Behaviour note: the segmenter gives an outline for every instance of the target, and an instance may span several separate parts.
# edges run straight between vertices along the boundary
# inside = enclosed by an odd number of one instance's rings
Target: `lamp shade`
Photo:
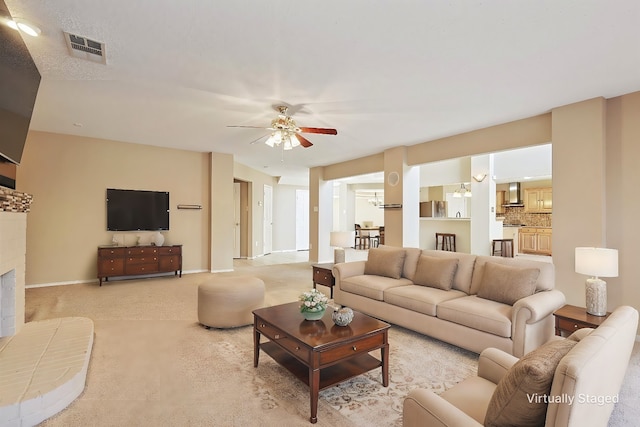
[[[605,248],[583,247],[577,247],[575,250],[575,269],[576,273],[597,277],[618,277],[618,250]]]
[[[354,238],[354,232],[335,231],[330,233],[330,246],[343,248],[352,246]]]

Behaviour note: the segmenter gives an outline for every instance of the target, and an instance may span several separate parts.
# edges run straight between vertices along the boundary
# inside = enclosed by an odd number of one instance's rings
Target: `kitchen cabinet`
[[[552,230],[549,228],[545,228],[523,227],[519,232],[519,251],[522,253],[544,255],[552,255]]]
[[[506,209],[503,205],[505,204],[505,191],[496,191],[496,214],[505,214]]]
[[[525,195],[524,202],[524,211],[527,213],[552,213],[552,187],[546,188],[526,188],[524,191]]]

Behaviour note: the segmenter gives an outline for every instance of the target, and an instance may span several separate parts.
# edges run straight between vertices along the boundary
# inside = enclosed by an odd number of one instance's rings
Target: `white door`
[[[241,239],[240,235],[241,231],[240,223],[241,219],[241,187],[240,183],[235,182],[234,185],[234,239],[233,258],[240,258],[241,255],[240,250],[240,245]]]
[[[272,209],[273,191],[272,186],[264,185],[263,195],[264,205],[264,220],[263,230],[264,234],[263,239],[263,254],[268,254],[272,252],[272,238],[273,220],[272,216],[273,214]]]
[[[309,191],[297,189],[296,192],[296,250],[309,250]]]

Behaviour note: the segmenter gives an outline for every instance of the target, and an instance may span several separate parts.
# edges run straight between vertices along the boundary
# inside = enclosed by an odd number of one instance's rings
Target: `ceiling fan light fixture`
[[[7,25],[11,28],[22,32],[33,37],[37,37],[41,34],[41,30],[35,25],[25,20],[19,19],[7,19]]]

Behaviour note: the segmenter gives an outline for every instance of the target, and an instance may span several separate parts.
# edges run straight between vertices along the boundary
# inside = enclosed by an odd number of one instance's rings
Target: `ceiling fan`
[[[271,134],[265,143],[271,147],[282,145],[284,150],[290,150],[299,145],[307,148],[313,145],[309,140],[299,133],[311,133],[318,134],[337,135],[337,130],[330,128],[306,127],[298,127],[295,121],[287,113],[289,107],[281,105],[276,107],[279,112],[278,117],[271,121],[271,126],[269,127],[232,125],[227,127],[257,128],[271,130]]]

